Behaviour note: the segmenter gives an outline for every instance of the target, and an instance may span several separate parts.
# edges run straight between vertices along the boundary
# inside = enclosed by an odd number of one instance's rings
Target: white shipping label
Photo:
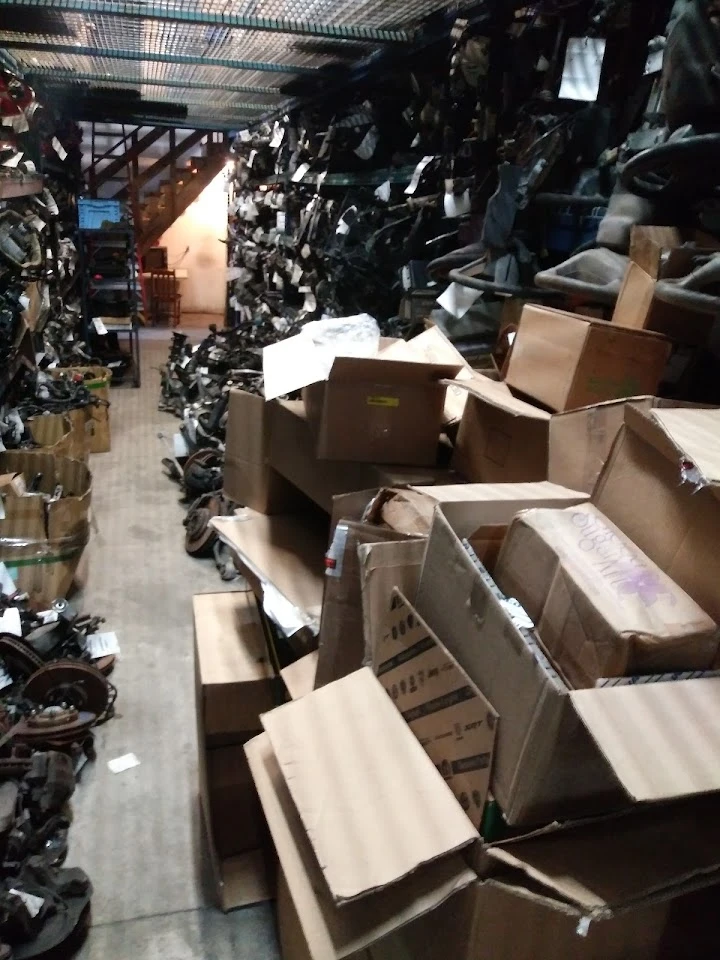
[[[128,753],[112,760],[108,761],[108,768],[114,773],[120,773],[139,765],[141,763],[134,753]]]
[[[87,649],[92,659],[97,659],[107,656],[120,654],[120,645],[115,631],[106,631],[93,634],[87,635]]]
[[[572,37],[568,39],[565,62],[559,94],[559,98],[585,102],[594,102],[598,95],[606,42],[605,39],[590,37]]]
[[[93,324],[97,333],[101,336],[107,335],[108,331],[101,317],[94,317],[93,320]]]
[[[279,148],[283,141],[285,133],[285,129],[277,120],[274,125],[273,135],[270,141],[269,146],[273,149]]]

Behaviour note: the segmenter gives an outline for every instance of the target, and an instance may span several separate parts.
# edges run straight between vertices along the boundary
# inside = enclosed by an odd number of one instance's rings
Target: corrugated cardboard
[[[433,326],[408,341],[399,340],[382,350],[379,355],[386,359],[409,360],[456,365],[460,367],[455,379],[460,380],[472,379],[473,371],[471,367],[438,326]],[[448,385],[444,405],[444,421],[448,424],[456,424],[461,420],[467,400],[467,393],[455,385]]]
[[[563,509],[535,509],[521,512],[510,525],[493,576],[505,594],[518,600],[534,622],[541,641],[556,668],[572,688],[592,687],[602,678],[681,671],[710,669],[718,653],[719,633],[717,624],[682,590],[591,504],[584,504]]]
[[[720,511],[717,506],[720,486],[720,411],[697,409],[654,409],[645,413],[629,408],[625,412],[625,427],[620,433],[593,495],[594,504],[697,602],[716,622],[720,622],[720,553],[717,548],[720,537]]]
[[[409,876],[422,866],[471,844],[478,836],[450,790],[371,671],[365,668],[264,715],[262,721],[334,902],[342,904],[382,890]]]
[[[341,960],[367,948],[416,918],[431,911],[476,878],[459,855],[445,857],[424,866],[414,874],[378,893],[338,907],[333,901],[268,737],[266,733],[246,744],[249,764],[311,960]],[[383,823],[391,813],[387,807],[381,811],[381,820],[373,825],[370,840],[376,828],[384,832]],[[366,838],[358,835],[355,841],[362,847]]]
[[[307,652],[307,645],[313,645],[319,629],[322,604],[324,558],[327,541],[327,525],[325,519],[311,511],[299,514],[267,516],[245,508],[232,517],[214,518],[211,522],[220,537],[231,549],[241,564],[267,615],[300,652]]]
[[[449,471],[438,468],[409,467],[340,461],[318,460],[315,453],[315,439],[307,419],[304,403],[297,401],[277,401],[268,406],[272,409],[271,433],[269,443],[269,454],[271,466],[326,512],[331,513],[334,496],[360,490],[404,484],[432,484],[439,479],[445,483],[451,482]]]
[[[318,656],[317,651],[312,651],[288,666],[280,670],[280,674],[285,684],[288,694],[292,700],[299,699],[314,690]]]
[[[242,591],[216,594],[196,595],[193,599],[195,638],[195,683],[200,801],[219,902],[223,910],[269,899],[272,895],[265,854],[261,847],[264,836],[264,825],[246,764],[242,745],[259,727],[258,710],[272,708],[269,670],[265,658],[264,641],[253,596]]]
[[[275,702],[272,689],[272,672],[255,598],[252,593],[230,592],[197,595],[192,598],[196,629],[197,679],[205,742],[215,745],[242,741],[261,729],[260,714],[273,708]]]
[[[385,690],[476,828],[481,826],[488,792],[493,751],[498,715],[458,663],[399,591],[394,589],[390,608],[385,613],[383,634],[374,653],[377,664],[374,671]]]
[[[628,266],[611,321],[615,325],[641,330],[655,331],[681,343],[697,345],[702,345],[707,341],[712,328],[712,316],[667,304],[655,297],[655,279],[638,264],[631,262]]]
[[[563,411],[617,398],[656,394],[670,351],[670,342],[660,335],[643,330],[633,330],[543,306],[525,305],[508,365],[506,384],[555,411]]]
[[[425,540],[407,540],[394,542],[362,545],[358,550],[360,569],[364,643],[365,648],[364,663],[372,665],[376,673],[378,645],[384,633],[385,616],[390,606],[393,591],[396,587],[407,597],[414,601],[426,546]]]
[[[223,489],[225,496],[239,504],[265,514],[291,512],[300,499],[292,486],[269,465],[269,452],[272,416],[275,408],[273,404],[266,404],[264,398],[233,388],[229,394],[225,455],[223,473]]]
[[[56,456],[64,456],[84,462],[88,459],[90,443],[90,434],[84,410],[76,410],[63,414],[46,414],[28,419],[27,425],[34,441],[48,452]]]
[[[321,459],[432,466],[436,463],[445,399],[445,387],[439,381],[454,378],[460,369],[459,365],[385,360],[381,358],[336,357],[327,380],[305,388],[303,393],[309,420],[317,434],[317,456]]]
[[[4,497],[5,518],[0,521],[0,560],[4,561],[17,587],[30,595],[31,605],[36,609],[46,609],[54,598],[66,596],[71,589],[82,554],[89,538],[89,513],[92,493],[91,476],[86,464],[40,451],[5,451],[0,454],[0,474],[23,474],[27,485],[34,476],[42,475],[38,487],[40,494],[8,495]],[[59,500],[49,500],[58,484],[62,487],[63,495]]]
[[[85,408],[86,421],[89,426],[90,440],[90,453],[110,452],[111,446],[110,423],[110,384],[112,377],[112,369],[100,366],[77,367],[58,367],[47,371],[55,378],[78,375],[83,379],[84,385],[103,403]]]
[[[457,436],[452,465],[466,480],[485,483],[532,482],[546,479],[548,467],[548,439],[550,414],[514,397],[506,385],[475,373],[473,381],[463,381],[459,386],[470,394]]]
[[[316,688],[358,670],[363,665],[365,650],[363,626],[361,581],[358,548],[364,544],[403,540],[405,535],[370,524],[342,519],[335,528],[327,555],[325,571],[325,583],[319,640]]]
[[[524,625],[487,573],[475,563],[461,542],[487,516],[482,504],[466,505],[454,511],[452,503],[437,508],[416,599],[418,610],[500,714],[491,791],[511,824],[530,824],[618,809],[634,797],[639,782],[645,784],[641,799],[648,801],[693,795],[708,788],[694,770],[720,770],[720,741],[713,723],[706,723],[706,700],[693,694],[692,680],[658,684],[648,698],[645,686],[623,687],[622,714],[616,713],[617,698],[607,696],[614,688],[570,692]],[[608,492],[608,504],[622,502],[627,516],[642,514],[638,502],[665,512],[655,516],[655,536],[663,538],[668,520],[674,521],[670,493],[677,503],[690,495],[678,486],[676,462],[674,490],[666,489],[664,501],[653,500],[650,490],[637,488],[636,476],[617,457],[623,449],[623,429],[598,486]],[[633,507],[616,496],[621,487],[639,497]],[[665,767],[665,779],[652,790],[655,766]],[[648,419],[630,407],[626,413],[648,422],[665,411],[652,411]],[[592,712],[584,706],[582,715],[572,702],[576,695],[583,704],[594,703]],[[615,733],[618,753],[611,755],[609,730]],[[655,700],[666,703],[668,711],[648,708]],[[693,542],[686,527],[679,542]],[[696,415],[698,411],[671,411],[673,415]],[[708,489],[708,494],[717,514],[717,501]],[[702,565],[704,558],[694,555],[694,564]],[[719,685],[718,679],[701,682]]]

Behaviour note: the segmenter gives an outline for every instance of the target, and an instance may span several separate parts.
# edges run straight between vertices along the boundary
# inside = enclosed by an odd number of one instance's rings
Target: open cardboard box
[[[238,591],[194,596],[196,713],[198,732],[200,798],[219,903],[224,910],[268,899],[272,896],[264,844],[264,824],[242,745],[261,729],[260,714],[274,706],[272,675],[255,599],[252,594]]]
[[[534,636],[463,542],[489,518],[486,504],[444,504],[436,510],[417,597],[418,610],[500,714],[492,790],[510,824],[523,825],[603,812],[631,805],[686,797],[720,790],[720,678],[704,678],[570,691],[550,664]],[[720,623],[720,559],[716,547],[720,533],[720,410],[654,408],[645,412],[627,406],[624,424],[593,494],[592,502],[716,620]]]
[[[327,546],[327,519],[314,509],[297,514],[267,516],[248,509],[241,509],[234,516],[211,519],[211,523],[222,541],[229,546],[268,617],[289,641],[297,653],[304,653],[317,645],[324,585],[324,559]]]

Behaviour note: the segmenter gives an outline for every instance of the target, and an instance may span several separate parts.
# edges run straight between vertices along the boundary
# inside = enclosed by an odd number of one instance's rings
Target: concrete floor
[[[160,379],[156,371],[167,355],[168,331],[151,331],[142,343],[143,388],[119,387],[111,392],[112,453],[92,455],[93,510],[97,525],[89,547],[89,581],[78,601],[82,610],[105,615],[107,629],[117,631],[123,655],[112,678],[119,690],[117,717],[97,731],[97,762],[85,767],[73,801],[75,819],[71,832],[69,865],[84,867],[94,883],[93,927],[79,957],[83,960],[196,960],[277,960],[279,956],[271,906],[266,904],[225,914],[216,909],[203,830],[199,814],[193,664],[192,594],[225,589],[211,561],[193,561],[183,550],[183,509],[178,502],[178,488],[165,476],[160,462],[166,451],[157,431],[175,432],[178,421],[157,409]],[[136,753],[141,765],[122,773],[111,774],[106,761],[129,752]]]

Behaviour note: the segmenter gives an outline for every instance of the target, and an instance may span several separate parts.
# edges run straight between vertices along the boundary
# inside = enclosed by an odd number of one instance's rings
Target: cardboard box
[[[112,369],[100,366],[58,367],[48,371],[53,378],[72,377],[76,375],[83,380],[85,387],[89,390],[101,401],[98,405],[94,405],[84,408],[85,415],[90,434],[89,447],[91,453],[109,452],[111,448],[110,419],[110,382],[112,378]]]
[[[76,572],[90,533],[89,518],[92,490],[91,475],[86,465],[80,462],[37,451],[6,451],[0,454],[0,474],[22,475],[28,481],[37,475],[41,475],[37,493],[4,495],[4,516],[0,521],[0,556],[18,589],[29,594],[31,605],[36,609],[46,609],[55,598],[67,596],[73,585]],[[51,499],[58,484],[62,487],[63,496],[55,501]]]
[[[439,480],[445,483],[452,483],[449,471],[436,468],[425,468],[338,461],[318,460],[315,454],[315,438],[308,422],[304,404],[299,401],[275,401],[267,406],[271,411],[269,456],[272,467],[327,513],[331,513],[334,496],[360,490],[404,484],[432,484]]]
[[[314,690],[318,658],[318,651],[312,651],[279,671],[291,700],[299,699]]]
[[[445,401],[445,386],[439,382],[445,378],[453,379],[460,369],[457,365],[386,360],[380,358],[336,357],[326,380],[304,388],[303,395],[310,423],[317,435],[317,455],[320,459],[431,466],[436,463]]]
[[[548,441],[551,414],[513,396],[508,387],[503,383],[475,374],[473,381],[463,381],[461,385],[470,395],[459,429],[451,466],[467,480],[482,483],[505,483],[542,481],[548,478]]]
[[[404,539],[404,535],[372,524],[342,520],[336,525],[326,557],[322,614],[319,638],[317,673],[315,683],[317,688],[357,670],[363,665],[365,650],[363,627],[361,582],[358,549],[361,545]]]
[[[257,608],[252,594],[241,592],[196,595],[194,599],[196,712],[198,735],[200,799],[219,902],[224,910],[269,899],[272,893],[264,843],[264,824],[242,745],[260,729],[259,712],[273,708],[271,674]]]
[[[86,462],[90,451],[90,430],[84,410],[80,409],[62,414],[46,414],[28,419],[27,425],[34,441],[47,452],[57,456],[62,456]]]
[[[601,678],[710,669],[718,654],[719,630],[714,621],[684,592],[592,505],[584,504],[563,509],[537,509],[520,512],[509,527],[493,576],[504,594],[517,599],[534,622],[544,648],[567,683],[574,688],[593,687]]]
[[[9,494],[15,496],[24,496],[27,492],[25,479],[22,473],[10,473],[0,475],[0,491],[4,494]]]
[[[563,411],[612,399],[656,394],[670,353],[670,342],[660,335],[643,330],[634,330],[546,307],[527,305],[524,309],[508,365],[506,384],[554,411]]]
[[[244,508],[231,517],[215,518],[210,522],[220,537],[230,548],[239,562],[267,616],[290,642],[297,653],[305,653],[317,645],[324,584],[324,560],[327,543],[327,520],[319,512],[309,511],[300,514],[267,516]]]
[[[332,897],[267,734],[263,734],[245,745],[249,764],[274,843],[297,921],[287,937],[283,930],[287,915],[285,895],[281,881],[279,893],[280,942],[285,946],[289,941],[306,952],[290,952],[289,957],[329,960],[359,956],[366,960],[363,952],[419,916],[428,913],[474,880],[476,876],[459,855],[440,856],[404,879],[389,885],[381,891],[338,906]],[[394,816],[390,802],[380,809],[380,816],[372,825],[369,837],[378,839],[394,832]],[[429,803],[423,807],[425,815],[424,832],[434,836],[437,817],[442,817],[442,810]],[[351,758],[361,775],[374,751],[374,744],[367,754],[354,749]],[[367,837],[353,828],[346,838],[363,849]],[[333,726],[330,722],[314,745],[321,748]],[[325,688],[296,703],[310,701],[330,688]],[[394,839],[389,844],[388,855],[397,847]],[[430,764],[430,773],[442,781]],[[416,795],[411,806],[418,808]],[[302,942],[298,934],[298,924],[302,935]]]
[[[631,262],[628,266],[611,321],[613,325],[634,329],[651,331],[662,334],[678,342],[693,345],[702,345],[706,343],[712,329],[712,317],[698,312],[665,303],[655,297],[655,279],[636,263]],[[693,269],[688,262],[687,269]]]
[[[690,796],[720,789],[720,735],[715,734],[715,710],[709,705],[718,694],[720,680],[713,678],[569,691],[504,595],[463,546],[463,540],[488,518],[486,505],[445,505],[437,508],[417,595],[417,610],[469,674],[500,715],[491,789],[510,824],[530,824],[617,809],[632,802],[644,803]],[[720,411],[654,409],[645,414],[628,406],[626,420],[592,498],[595,505],[717,621],[720,566],[716,546],[720,533],[720,513],[715,493]],[[707,478],[699,491],[689,477]]]
[[[291,512],[298,504],[300,499],[292,486],[269,465],[270,421],[274,406],[267,404],[263,398],[237,389],[231,389],[229,396],[225,456],[223,472],[223,491],[225,496],[239,504],[265,514]]]
[[[275,701],[272,684],[273,676],[256,602],[252,592],[233,592],[202,594],[193,597],[193,607],[196,626],[196,661],[198,694],[204,742],[212,746],[242,742],[261,729],[260,714],[273,708]]]
[[[395,588],[389,610],[385,612],[383,634],[374,653],[374,671],[383,687],[477,830],[482,824],[489,787],[491,763],[498,717],[496,712],[461,667],[401,593]]]

